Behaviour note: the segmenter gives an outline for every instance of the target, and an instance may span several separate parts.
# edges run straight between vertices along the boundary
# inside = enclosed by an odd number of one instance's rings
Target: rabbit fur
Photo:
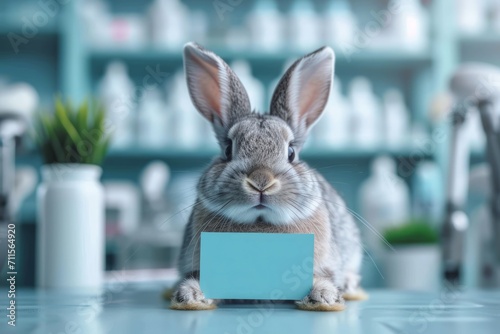
[[[319,118],[327,102],[333,79],[335,56],[331,48],[323,47],[297,60],[284,74],[273,95],[269,113],[261,114],[252,110],[248,95],[239,79],[221,58],[195,43],[188,43],[184,48],[184,63],[190,97],[197,110],[211,122],[222,153],[215,158],[201,176],[197,188],[198,193],[185,232],[179,262],[179,269],[182,278],[178,283],[173,294],[171,308],[176,309],[194,310],[215,308],[218,301],[205,298],[199,284],[200,232],[257,232],[280,233],[313,233],[315,237],[313,288],[307,297],[295,303],[303,310],[334,311],[344,309],[344,298],[359,299],[366,297],[360,288],[360,269],[362,258],[362,248],[359,231],[353,218],[342,199],[322,176],[298,158],[310,128]]]

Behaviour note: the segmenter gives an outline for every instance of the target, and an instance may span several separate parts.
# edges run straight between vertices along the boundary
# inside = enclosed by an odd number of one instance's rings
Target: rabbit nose
[[[276,192],[280,187],[279,180],[275,178],[271,172],[266,170],[256,170],[251,173],[248,176],[245,180],[247,186],[250,190],[262,193],[270,194]]]

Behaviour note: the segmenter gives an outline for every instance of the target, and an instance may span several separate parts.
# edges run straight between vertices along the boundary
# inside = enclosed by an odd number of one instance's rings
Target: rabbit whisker
[[[194,271],[194,258],[197,252],[198,254],[199,252],[199,247],[200,249],[199,241],[201,238],[201,232],[207,228],[210,224],[229,203],[231,203],[231,199],[224,204],[215,212],[212,214],[212,218],[206,222],[202,223],[198,229],[193,233],[194,235],[189,243],[187,247],[188,250],[191,245],[193,241],[195,241],[191,261],[192,266],[191,271]]]
[[[385,280],[385,277],[383,275],[381,271],[374,260],[371,255],[367,250],[361,242],[360,244],[364,251],[368,256],[371,261],[379,274],[381,277],[381,278]]]
[[[345,205],[340,204],[340,203],[329,200],[325,198],[320,197],[311,195],[307,195],[295,193],[295,195],[301,196],[305,196],[313,200],[318,200],[318,204],[322,200],[326,201],[334,205],[336,205],[345,209],[351,213],[355,218],[364,225],[374,234],[387,246],[393,251],[395,251],[391,244],[379,233],[375,227],[374,227],[359,214]]]

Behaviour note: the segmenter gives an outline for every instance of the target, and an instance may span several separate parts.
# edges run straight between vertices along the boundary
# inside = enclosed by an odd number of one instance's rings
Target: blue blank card
[[[200,274],[200,284],[205,297],[212,299],[259,299],[282,300],[299,300],[306,296],[312,287],[313,279],[314,235],[310,234],[241,233],[215,233],[203,232],[201,237]]]

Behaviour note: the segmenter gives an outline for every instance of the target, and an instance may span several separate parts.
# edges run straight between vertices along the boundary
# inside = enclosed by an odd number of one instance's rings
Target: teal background
[[[285,300],[299,300],[306,296],[312,287],[313,279],[313,268],[311,264],[314,254],[314,234],[239,233],[210,233],[204,232],[201,237],[200,276],[200,284],[205,297],[213,299],[262,299]],[[300,267],[301,273],[296,274],[292,271],[295,266]]]

